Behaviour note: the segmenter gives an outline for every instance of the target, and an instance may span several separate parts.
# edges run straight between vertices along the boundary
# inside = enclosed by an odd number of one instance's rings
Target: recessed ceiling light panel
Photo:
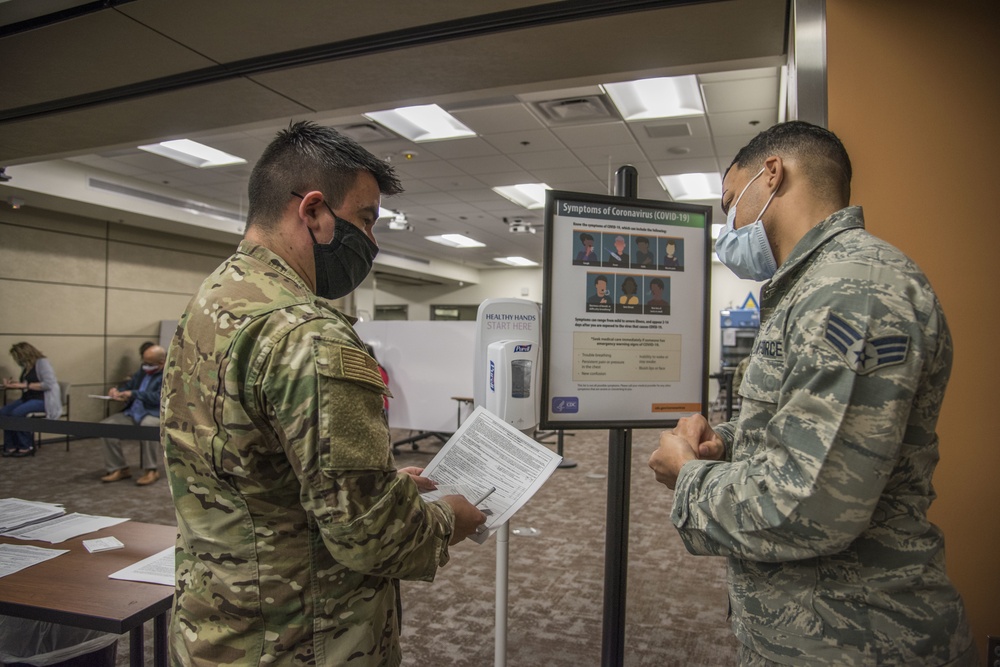
[[[717,200],[721,198],[722,188],[722,179],[716,171],[711,173],[693,173],[674,175],[659,176],[658,180],[674,201],[686,201]]]
[[[476,133],[436,104],[397,108],[392,110],[365,113],[366,117],[415,142],[426,142],[477,136]]]
[[[485,244],[465,235],[452,233],[452,234],[437,235],[424,237],[428,240],[439,244],[457,248],[466,248],[485,247]]]
[[[518,256],[512,256],[508,257],[501,257],[495,258],[495,261],[512,266],[518,266],[522,267],[533,266],[538,266],[538,263],[532,260]]]
[[[502,186],[492,188],[495,192],[516,204],[530,210],[543,208],[545,204],[545,191],[551,189],[546,183],[535,183],[533,184],[521,184],[509,186]]]
[[[651,78],[628,82],[604,84],[603,87],[625,120],[634,121],[658,118],[688,116],[702,114],[704,110],[696,76],[689,76]]]
[[[224,152],[188,139],[181,139],[162,142],[155,144],[137,146],[141,150],[159,155],[196,168],[206,168],[246,163],[245,159]]]

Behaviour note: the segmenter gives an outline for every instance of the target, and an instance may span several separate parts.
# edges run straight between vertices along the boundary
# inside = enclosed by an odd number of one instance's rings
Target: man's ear
[[[783,159],[779,156],[770,156],[764,160],[764,173],[762,177],[765,181],[769,191],[773,192],[779,187],[783,181],[785,176],[784,172],[785,166]]]
[[[314,190],[304,193],[302,199],[298,201],[297,214],[298,218],[315,234],[320,228],[318,218],[324,206],[324,197],[321,191]]]

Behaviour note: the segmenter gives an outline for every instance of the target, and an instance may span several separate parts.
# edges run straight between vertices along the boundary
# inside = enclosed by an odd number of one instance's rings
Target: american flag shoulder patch
[[[857,374],[868,374],[879,368],[903,363],[907,357],[909,345],[909,336],[895,334],[872,338],[858,331],[847,322],[831,312],[826,322],[825,339],[844,359]]]

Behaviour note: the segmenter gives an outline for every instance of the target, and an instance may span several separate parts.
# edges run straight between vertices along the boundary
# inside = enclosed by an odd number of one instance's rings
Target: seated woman
[[[9,352],[22,371],[18,382],[10,378],[4,380],[4,389],[23,389],[21,398],[0,408],[0,416],[23,417],[30,413],[44,411],[49,419],[58,419],[62,411],[62,401],[57,378],[49,361],[38,349],[26,342],[14,343]],[[3,456],[21,457],[35,455],[31,432],[4,430]]]

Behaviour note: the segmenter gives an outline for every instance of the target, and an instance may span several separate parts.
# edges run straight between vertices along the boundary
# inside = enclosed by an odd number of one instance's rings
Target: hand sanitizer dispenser
[[[537,423],[537,417],[535,408],[537,391],[537,367],[538,343],[531,340],[515,340],[498,341],[488,344],[487,349],[488,381],[485,405],[486,409],[521,430],[534,428]]]

